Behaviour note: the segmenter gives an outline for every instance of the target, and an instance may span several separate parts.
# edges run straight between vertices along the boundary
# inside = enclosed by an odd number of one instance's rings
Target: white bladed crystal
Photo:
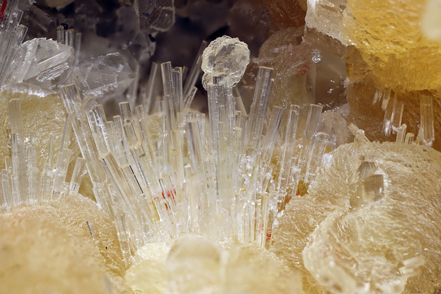
[[[38,38],[23,43],[19,48],[15,59],[12,61],[9,72],[10,76],[6,83],[11,85],[23,82],[24,81],[33,84],[39,85],[45,88],[53,88],[59,85],[63,85],[69,76],[69,68],[73,63],[75,58],[74,49],[70,47],[52,40],[48,40],[44,38]]]

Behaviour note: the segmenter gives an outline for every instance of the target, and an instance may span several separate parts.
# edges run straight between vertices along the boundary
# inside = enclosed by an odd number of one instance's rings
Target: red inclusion
[[[4,14],[4,12],[6,8],[7,4],[7,0],[4,0],[0,8],[0,21],[1,21]]]
[[[266,241],[267,243],[270,242],[271,238],[271,233],[267,233],[266,236]]]
[[[167,198],[173,198],[171,199],[175,200],[174,195],[170,190],[166,192],[167,196]],[[162,194],[161,192],[163,199],[167,199],[166,198],[163,192]],[[169,208],[167,204],[165,204],[166,209],[168,210]],[[174,191],[175,194],[176,192],[176,190],[172,190]]]

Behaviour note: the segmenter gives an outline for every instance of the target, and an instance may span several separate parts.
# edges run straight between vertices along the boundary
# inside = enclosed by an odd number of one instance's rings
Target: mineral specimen
[[[420,18],[424,8],[423,1],[351,1],[347,3],[343,21],[345,27],[348,31],[347,36],[360,51],[364,61],[368,64],[372,71],[374,81],[386,88],[409,91],[424,90],[438,90],[441,85],[438,73],[441,61],[439,57],[440,43],[426,38],[421,31]]]
[[[259,65],[277,68],[274,79],[275,79],[270,104],[286,108],[290,103],[301,104],[313,102],[314,97],[309,97],[308,92],[307,80],[308,74],[312,66],[312,54],[310,46],[306,43],[300,44],[300,37],[303,31],[295,28],[289,28],[280,30],[267,39],[261,48],[257,62]]]
[[[0,189],[0,293],[316,293],[348,294],[359,293],[438,293],[441,289],[439,176],[441,172],[440,141],[439,29],[436,16],[439,1],[379,0],[311,0],[239,1],[169,0],[143,1],[119,0],[31,1],[3,0],[0,7],[0,154],[2,162]],[[196,111],[194,101],[205,99],[200,84],[207,90],[208,113]],[[190,54],[196,56],[192,68],[187,68]]]
[[[271,19],[277,29],[281,29],[291,27],[298,27],[305,24],[305,12],[307,9],[305,0],[266,0],[265,2],[271,16]]]
[[[33,135],[33,141],[39,155],[38,163],[38,167],[41,171],[46,160],[48,160],[47,148],[54,148],[53,153],[58,153],[60,148],[64,124],[66,113],[59,95],[51,91],[45,91],[36,86],[23,84],[20,86],[16,86],[8,90],[5,90],[0,93],[0,116],[2,119],[0,126],[1,145],[0,143],[0,156],[4,158],[10,155],[10,145],[8,132],[11,128],[9,120],[9,102],[13,99],[20,99],[23,117],[24,139],[29,140]],[[0,165],[5,169],[5,163],[3,160]]]
[[[13,85],[24,81],[41,86],[45,88],[53,88],[65,83],[70,75],[70,68],[75,60],[73,47],[62,44],[52,40],[40,39],[34,39],[24,43],[19,47],[15,57],[11,63],[6,76],[11,75],[4,83]]]

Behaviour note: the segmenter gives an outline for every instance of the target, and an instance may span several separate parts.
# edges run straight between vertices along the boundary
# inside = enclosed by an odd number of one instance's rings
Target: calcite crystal
[[[285,28],[294,27],[298,27],[305,24],[305,18],[307,7],[306,0],[265,0],[265,3],[269,11],[273,25],[279,30]]]
[[[72,195],[60,206],[25,207],[11,213],[0,215],[0,241],[1,247],[0,254],[2,261],[0,268],[1,278],[0,293],[29,293],[30,289],[41,292],[74,293],[106,293],[110,291],[114,293],[130,293],[129,289],[124,285],[122,278],[125,271],[115,229],[112,220],[97,207],[96,203],[79,195]]]
[[[303,31],[292,27],[286,29],[280,30],[269,37],[261,47],[258,59],[256,60],[259,65],[278,68],[277,72],[275,72],[274,83],[270,104],[286,108],[290,103],[301,104],[312,102],[308,92],[308,73],[312,66],[312,57],[310,45],[306,43],[300,44],[300,37]]]
[[[347,37],[360,51],[364,60],[371,68],[375,82],[387,88],[410,91],[425,90],[439,90],[441,86],[440,71],[441,59],[439,53],[441,49],[441,43],[429,39],[423,35],[420,24],[425,1],[388,0],[384,1],[368,1],[350,0],[347,4],[343,22],[345,27],[348,31]]]
[[[348,43],[347,37],[345,36],[345,32],[342,26],[342,20],[345,10],[347,4],[347,0],[313,0],[308,2],[308,7],[305,20],[306,23],[309,28],[316,29],[320,32],[341,41],[346,44]]]
[[[8,70],[5,74],[7,78],[4,82],[12,85],[23,82],[27,82],[47,88],[54,88],[65,83],[70,75],[72,66],[75,58],[73,48],[64,44],[61,44],[55,41],[42,38],[38,38],[26,42],[21,45],[16,53],[16,58],[12,61]]]
[[[292,198],[282,216],[274,233],[272,252],[287,262],[291,267],[299,269],[309,278],[304,279],[305,289],[312,288],[311,293],[324,293],[320,286],[333,293],[434,293],[440,287],[439,258],[438,252],[441,245],[439,226],[435,220],[440,213],[439,188],[437,183],[441,169],[439,152],[410,144],[357,142],[341,146],[330,154],[331,158],[328,164],[322,168],[315,183],[310,186],[306,196]]]
[[[279,293],[303,293],[299,272],[288,269],[268,251],[252,246],[241,247],[233,244],[229,249],[224,249],[218,245],[206,239],[195,236],[185,236],[176,240],[170,249],[166,264],[169,293],[269,293],[275,291]]]
[[[120,53],[110,53],[104,56],[100,56],[83,61],[74,68],[73,77],[77,84],[79,85],[82,95],[98,98],[115,95],[124,92],[131,83],[133,81],[134,75],[131,69]]]

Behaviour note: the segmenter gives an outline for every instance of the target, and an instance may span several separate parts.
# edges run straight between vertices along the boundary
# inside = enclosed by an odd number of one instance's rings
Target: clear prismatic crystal
[[[79,0],[23,2],[16,0],[3,0],[0,5],[0,152],[0,293],[211,293],[376,294],[437,293],[441,291],[440,187],[441,165],[439,132],[441,109],[437,71],[439,48],[436,23],[437,1],[291,0],[222,1],[122,0],[117,3]],[[248,34],[244,41],[222,34],[241,35],[247,28],[239,18],[247,14],[245,24],[258,26],[258,37]],[[180,57],[167,55],[179,51],[186,59],[190,50],[196,55],[192,67],[181,66]],[[197,31],[203,31],[210,43],[196,38]],[[206,95],[208,110],[199,105]],[[269,32],[266,42],[260,39]]]

